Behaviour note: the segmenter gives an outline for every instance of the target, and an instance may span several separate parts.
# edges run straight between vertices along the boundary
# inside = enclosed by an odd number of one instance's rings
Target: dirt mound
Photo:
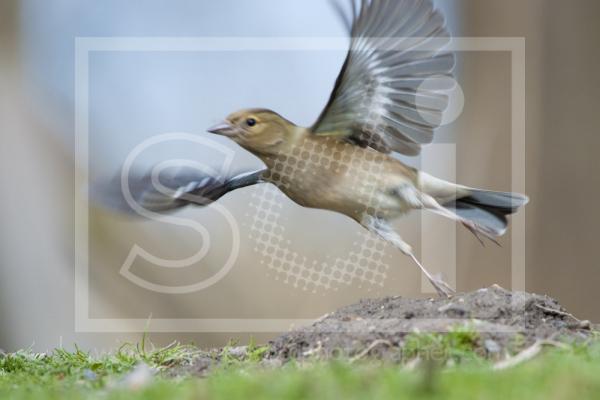
[[[167,376],[205,375],[216,366],[250,360],[268,368],[275,368],[292,359],[301,360],[338,358],[349,359],[380,359],[394,362],[417,361],[424,356],[436,356],[426,348],[433,343],[440,360],[447,361],[454,357],[447,353],[465,350],[464,354],[475,354],[498,361],[507,360],[509,356],[527,349],[524,353],[543,344],[561,345],[570,342],[582,342],[592,337],[597,326],[592,326],[589,321],[581,321],[569,313],[552,298],[521,292],[511,292],[496,286],[469,293],[457,295],[450,299],[415,299],[396,297],[363,300],[322,317],[311,325],[287,333],[270,342],[266,352],[245,346],[221,348],[199,353],[191,363],[167,370]]]
[[[407,338],[414,333],[431,333],[456,332],[459,327],[475,333],[477,344],[483,352],[503,354],[520,350],[540,340],[558,340],[575,341],[587,339],[591,333],[591,324],[587,321],[581,321],[567,312],[553,298],[521,292],[512,292],[494,286],[470,293],[460,294],[450,299],[413,299],[397,297],[364,300],[322,317],[312,325],[289,332],[271,342],[270,358],[285,361],[291,359],[302,359],[311,357],[328,358],[341,356],[346,357],[375,357],[389,359],[400,359]]]

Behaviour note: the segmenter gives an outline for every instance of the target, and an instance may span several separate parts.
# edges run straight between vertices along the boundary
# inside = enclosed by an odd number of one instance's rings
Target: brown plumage
[[[448,103],[448,90],[452,89],[451,71],[454,65],[454,56],[442,50],[449,40],[442,15],[434,10],[430,0],[362,0],[359,14],[353,20],[351,47],[328,104],[314,125],[307,128],[297,126],[273,111],[262,109],[241,110],[228,116],[224,122],[208,131],[229,137],[262,160],[267,168],[260,180],[273,183],[291,199],[302,206],[329,210],[346,215],[394,245],[413,259],[441,295],[449,295],[452,291],[443,281],[430,275],[413,255],[412,250],[390,226],[389,222],[414,209],[426,209],[462,223],[481,240],[481,235],[493,240],[505,232],[507,224],[506,217],[528,201],[527,196],[473,189],[441,180],[407,166],[391,156],[392,151],[414,156],[420,153],[421,145],[432,142],[434,132]]]
[[[264,110],[245,110],[232,114],[228,119],[232,128],[216,130],[234,140],[241,146],[259,157],[268,168],[262,176],[263,180],[275,184],[289,197],[301,206],[331,210],[347,215],[360,223],[365,213],[369,212],[378,217],[389,219],[396,218],[412,207],[400,202],[395,190],[403,185],[417,186],[418,182],[418,171],[403,164],[390,156],[368,148],[362,148],[332,135],[317,136],[310,129],[297,126],[272,111]],[[248,125],[247,120],[256,121],[252,127]]]

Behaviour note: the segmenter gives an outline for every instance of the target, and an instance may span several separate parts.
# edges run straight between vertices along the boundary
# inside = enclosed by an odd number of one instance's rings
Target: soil
[[[311,325],[293,330],[280,336],[270,343],[270,349],[262,363],[267,367],[277,367],[291,360],[346,358],[382,359],[400,363],[407,336],[416,333],[447,333],[463,326],[471,332],[477,332],[475,345],[477,353],[498,358],[520,351],[540,341],[567,342],[583,341],[589,338],[597,327],[591,325],[589,321],[582,321],[570,314],[555,300],[550,297],[522,292],[512,292],[496,286],[469,293],[459,294],[451,298],[415,299],[396,297],[363,300],[321,317]],[[191,365],[186,366],[184,371],[171,371],[177,375],[184,374],[203,375],[222,360],[223,349],[218,349],[200,357]],[[242,346],[227,350],[229,358],[244,360],[247,348]]]
[[[578,341],[587,339],[591,335],[592,327],[589,321],[581,321],[570,314],[555,300],[549,297],[521,292],[511,292],[496,286],[469,293],[456,295],[452,298],[416,299],[397,297],[364,300],[336,311],[323,317],[310,326],[294,330],[279,337],[271,343],[270,357],[285,361],[292,358],[301,359],[316,355],[326,358],[340,356],[352,357],[369,355],[380,358],[398,359],[407,335],[413,333],[448,332],[460,326],[478,332],[478,342],[484,353],[502,353],[518,351],[514,346],[527,347],[540,340]]]

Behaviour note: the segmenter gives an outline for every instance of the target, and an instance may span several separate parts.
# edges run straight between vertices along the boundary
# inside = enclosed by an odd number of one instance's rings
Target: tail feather
[[[498,237],[504,235],[508,226],[508,221],[507,216],[517,212],[519,208],[527,204],[529,200],[527,196],[516,193],[500,192],[495,192],[475,189],[471,189],[469,195],[443,205],[444,207],[455,213],[462,218],[475,224],[478,230],[487,236]]]
[[[529,201],[528,197],[522,194],[506,192],[497,192],[481,190],[472,190],[469,196],[460,199],[457,201],[461,202],[489,208],[497,210],[507,215],[516,213],[519,208],[527,204]]]

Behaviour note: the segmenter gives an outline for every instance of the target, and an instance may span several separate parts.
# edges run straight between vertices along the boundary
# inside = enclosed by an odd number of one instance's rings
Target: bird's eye
[[[254,118],[250,118],[246,120],[246,124],[250,127],[256,126],[257,122]]]

